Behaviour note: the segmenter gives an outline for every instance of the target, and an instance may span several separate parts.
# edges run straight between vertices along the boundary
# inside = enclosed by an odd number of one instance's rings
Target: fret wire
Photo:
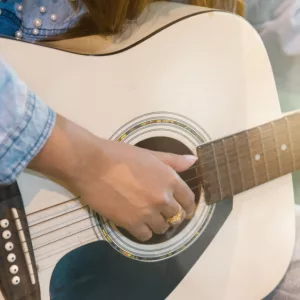
[[[218,181],[219,185],[220,195],[222,199],[221,181],[220,180],[219,170],[217,162],[215,150],[214,145],[214,143],[212,143],[212,147],[213,153],[215,160],[215,164],[217,176]]]
[[[292,161],[293,169],[295,172],[296,168],[295,163],[294,150],[292,145],[291,132],[290,124],[289,123],[287,117],[284,118],[286,124],[288,135],[289,142],[290,144]]]
[[[255,175],[257,180],[257,185],[258,185],[267,181],[268,181],[266,163],[265,159],[266,155],[266,154],[262,146],[261,136],[260,132],[258,128],[253,129],[255,130],[250,131],[250,147],[252,151],[253,149],[253,155],[251,158],[253,162]],[[265,178],[262,180],[258,180],[261,178],[256,175],[261,175],[259,174],[264,174]],[[254,133],[258,132],[258,134]]]
[[[239,169],[240,175],[241,173],[241,177],[242,189],[244,190],[246,185],[245,185],[243,176],[242,171],[239,152],[237,145],[236,136],[235,134],[233,137],[235,145],[235,149],[237,154],[237,161]]]
[[[262,140],[262,137],[261,128],[259,125],[258,129],[260,134],[259,133],[259,137],[262,149],[263,157],[266,157],[264,147]],[[265,169],[266,169],[267,180],[270,180],[270,176],[266,161],[264,158]]]
[[[257,186],[256,172],[255,171],[253,160],[252,158],[254,154],[253,155],[252,148],[250,145],[250,142],[249,133],[250,132],[246,131],[247,139],[248,147],[250,154],[250,159],[252,167],[253,175],[255,186]]]
[[[281,163],[279,149],[278,147],[280,147],[278,141],[278,139],[276,137],[276,132],[277,134],[275,127],[275,123],[273,122],[271,123],[272,127],[273,133],[276,149],[276,154],[278,155],[276,155],[278,163],[279,171],[281,176],[283,173]]]
[[[224,139],[222,139],[222,142],[224,149],[226,166],[227,166],[228,173],[229,177],[228,175],[230,186],[231,194],[234,194],[234,189],[232,180],[230,175],[231,171],[231,169],[228,162],[227,157],[226,151],[227,153],[226,145],[224,143]]]
[[[287,132],[286,132],[288,128],[284,122],[282,124],[283,119],[276,121],[276,126],[274,126],[274,137],[276,138],[278,147],[277,149],[277,153],[280,164],[280,174],[283,175],[284,175],[286,171],[286,166],[287,168],[288,164],[286,160],[287,158],[286,154],[290,151],[290,144],[289,146],[288,144],[287,137]],[[281,131],[281,125],[284,129],[284,131],[282,131],[286,133],[283,138],[282,136],[277,134],[280,129]],[[279,148],[281,146],[279,145],[283,145],[288,145],[287,148],[285,152],[284,154]],[[282,159],[284,159],[285,163],[282,163]],[[289,170],[290,172],[290,168],[288,168]],[[279,122],[279,126],[278,124]]]

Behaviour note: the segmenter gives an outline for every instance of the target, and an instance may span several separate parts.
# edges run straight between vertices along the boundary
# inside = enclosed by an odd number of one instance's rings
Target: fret
[[[216,165],[214,153],[213,149],[212,144],[206,144],[197,148],[197,154],[199,158],[198,165],[198,172],[200,176],[204,191],[205,199],[208,204],[213,203],[221,200],[221,188],[220,183],[218,179],[218,175]]]
[[[251,155],[251,160],[253,167],[253,172],[254,178],[256,185],[259,185],[264,183],[268,181],[267,170],[264,156],[263,151],[260,132],[259,128],[253,128],[255,129],[248,130],[247,133],[249,146],[249,150]]]
[[[293,171],[294,167],[292,153],[290,137],[286,119],[279,119],[274,122],[274,135],[276,138],[276,142],[277,154],[280,164],[281,174],[279,175],[284,175],[289,173]]]
[[[279,161],[277,153],[276,144],[276,142],[274,136],[274,132],[272,123],[268,123],[263,125],[259,127],[260,129],[261,140],[265,159],[266,166],[267,170],[268,180],[271,180],[276,178],[281,175],[280,174]]]
[[[237,152],[240,167],[241,173],[241,178],[243,185],[244,190],[251,188],[256,185],[254,173],[254,167],[252,162],[249,143],[248,136],[246,132],[242,132],[236,135],[235,136],[235,141]]]
[[[292,150],[294,157],[294,162],[295,170],[300,170],[300,142],[299,138],[297,142],[295,142],[295,139],[293,139],[292,142]]]
[[[221,194],[221,198],[224,199],[231,197],[232,197],[233,193],[233,190],[231,185],[230,176],[228,170],[225,151],[222,140],[221,141],[217,141],[212,143],[212,145],[214,152],[214,156],[216,163],[216,167],[217,169],[220,186]]]
[[[241,174],[241,170],[238,157],[236,142],[234,136],[222,140],[223,145],[226,159],[228,172],[229,174],[229,178],[231,185],[232,194],[235,194],[240,192],[243,191],[243,184]]]
[[[275,122],[273,122],[271,123],[272,127],[274,136],[276,152],[277,154],[277,160],[279,168],[279,173],[280,175],[283,174],[283,169],[281,165],[281,162],[279,156],[280,156],[280,152],[278,138],[276,136],[276,131],[277,133],[275,126]]]
[[[293,151],[294,151],[293,148],[291,135],[291,131],[289,123],[289,119],[288,118],[284,118],[288,134],[288,141],[290,145],[290,149],[291,155],[292,160],[293,170],[296,170],[296,164],[295,157]]]
[[[290,145],[291,143],[291,149],[293,162],[294,170],[300,170],[300,117],[299,113],[297,113],[286,117],[286,123],[288,124],[289,134],[291,140]]]

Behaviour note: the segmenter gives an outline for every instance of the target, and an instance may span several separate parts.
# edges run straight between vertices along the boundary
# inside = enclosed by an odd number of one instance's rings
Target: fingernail
[[[194,163],[195,162],[198,160],[198,157],[193,155],[184,155],[184,158],[189,161]]]
[[[186,219],[190,220],[190,218],[191,220],[194,215],[194,212],[193,212],[191,213],[190,214],[186,216]]]
[[[186,215],[186,219],[191,219],[194,215],[196,211],[196,206],[190,213]]]

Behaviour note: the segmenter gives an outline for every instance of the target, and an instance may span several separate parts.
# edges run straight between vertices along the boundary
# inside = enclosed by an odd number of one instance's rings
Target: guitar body
[[[264,47],[256,31],[242,18],[223,12],[200,10],[181,19],[180,11],[176,22],[160,28],[152,35],[117,52],[108,55],[90,56],[75,54],[6,39],[0,39],[0,54],[15,70],[31,89],[57,112],[86,128],[98,136],[156,149],[196,153],[196,145],[244,130],[279,117],[281,112],[271,67]],[[84,253],[89,253],[89,247],[98,249],[103,262],[93,266],[107,279],[97,282],[101,286],[103,299],[141,299],[144,288],[144,299],[164,299],[251,300],[262,299],[275,288],[286,272],[293,252],[295,230],[294,217],[294,197],[291,175],[286,175],[212,206],[199,205],[195,218],[173,238],[158,243],[142,245],[123,235],[121,231],[108,227],[101,217],[88,210],[80,200],[69,201],[75,197],[59,185],[39,175],[26,171],[19,177],[18,182],[26,209],[38,272],[42,300],[50,299],[60,299],[56,277],[70,265],[62,265],[66,255],[75,249],[85,247]],[[185,238],[193,231],[194,238]]]

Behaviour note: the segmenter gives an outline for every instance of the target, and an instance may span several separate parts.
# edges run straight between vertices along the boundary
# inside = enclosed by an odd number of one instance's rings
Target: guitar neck
[[[300,113],[297,112],[287,116],[248,130],[199,146],[197,150],[199,158],[199,165],[198,169],[205,194],[206,204],[212,204],[225,199],[284,175],[300,169]]]

